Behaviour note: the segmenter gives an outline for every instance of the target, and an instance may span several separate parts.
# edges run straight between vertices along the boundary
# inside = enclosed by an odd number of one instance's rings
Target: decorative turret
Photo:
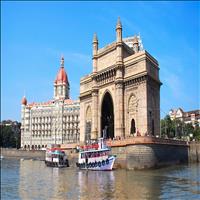
[[[98,53],[98,39],[96,33],[94,33],[93,40],[93,72],[96,72],[97,70],[97,57],[96,57]]]
[[[117,54],[117,65],[122,65],[123,60],[122,57],[122,25],[120,19],[120,17],[118,17],[118,19],[116,27],[116,38]]]
[[[122,40],[122,25],[120,19],[120,17],[118,17],[118,19],[116,27],[116,39],[117,43],[120,42],[121,44]]]
[[[93,55],[97,55],[98,47],[98,39],[96,33],[94,33],[93,40]]]
[[[66,99],[70,98],[69,97],[69,92],[70,86],[69,84],[67,75],[64,68],[64,58],[62,55],[60,63],[60,68],[56,77],[56,79],[54,83],[54,98],[57,99],[61,98]]]
[[[134,53],[137,53],[139,50],[139,43],[138,38],[136,35],[133,40],[133,47]]]

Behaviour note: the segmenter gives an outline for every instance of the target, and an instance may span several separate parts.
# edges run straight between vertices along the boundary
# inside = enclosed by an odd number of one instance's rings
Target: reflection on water
[[[1,182],[2,186],[1,191],[1,199],[9,199],[38,200],[42,199],[63,200],[69,199],[70,200],[102,200],[149,199],[200,199],[200,165],[176,166],[156,170],[140,171],[135,171],[119,170],[102,172],[98,171],[81,171],[71,168],[50,168],[45,166],[44,162],[40,161],[8,159],[3,159],[2,166],[2,178]]]

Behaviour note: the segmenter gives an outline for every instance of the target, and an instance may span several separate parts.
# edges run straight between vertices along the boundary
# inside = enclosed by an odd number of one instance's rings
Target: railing
[[[125,146],[135,144],[158,144],[175,145],[181,145],[185,146],[189,145],[188,142],[179,140],[169,139],[159,138],[147,136],[138,136],[136,137],[132,137],[123,139],[111,140],[107,140],[106,142],[107,146],[114,147],[121,146]]]
[[[106,145],[110,147],[121,147],[131,145],[148,144],[157,144],[172,145],[185,146],[189,146],[189,143],[186,141],[170,139],[159,138],[148,136],[138,136],[136,137],[120,138],[112,140],[111,139],[107,140],[106,141]],[[80,144],[78,143],[72,143],[68,144],[61,144],[62,148],[68,149],[72,149],[77,147],[78,145],[80,148]]]

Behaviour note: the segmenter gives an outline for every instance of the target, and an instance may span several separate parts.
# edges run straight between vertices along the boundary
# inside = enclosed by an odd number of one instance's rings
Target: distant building
[[[200,126],[200,110],[194,110],[186,112],[182,111],[184,110],[180,108],[177,109],[171,109],[169,113],[169,115],[171,119],[171,120],[178,119],[181,121],[183,121],[185,123],[192,123],[193,125],[194,126],[197,121]]]
[[[12,127],[16,126],[20,126],[20,123],[16,121],[8,120],[2,120],[4,121],[0,122],[0,126],[4,126],[2,125],[7,126],[14,126]]]
[[[80,133],[79,128],[79,113],[80,107],[79,100],[73,100],[69,99],[69,95],[70,87],[67,75],[64,68],[64,59],[62,56],[61,61],[61,65],[54,84],[54,98],[48,102],[38,103],[27,103],[27,100],[25,96],[23,97],[21,107],[21,124],[22,122],[21,131],[21,148],[35,149],[39,149],[45,147],[49,144],[58,144],[75,143],[79,141],[79,137]]]

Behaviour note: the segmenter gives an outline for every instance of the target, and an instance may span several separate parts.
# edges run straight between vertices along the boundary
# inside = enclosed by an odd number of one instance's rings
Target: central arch
[[[111,96],[109,92],[106,92],[103,99],[102,103],[101,112],[101,137],[108,138],[114,139],[114,112],[113,101]]]

